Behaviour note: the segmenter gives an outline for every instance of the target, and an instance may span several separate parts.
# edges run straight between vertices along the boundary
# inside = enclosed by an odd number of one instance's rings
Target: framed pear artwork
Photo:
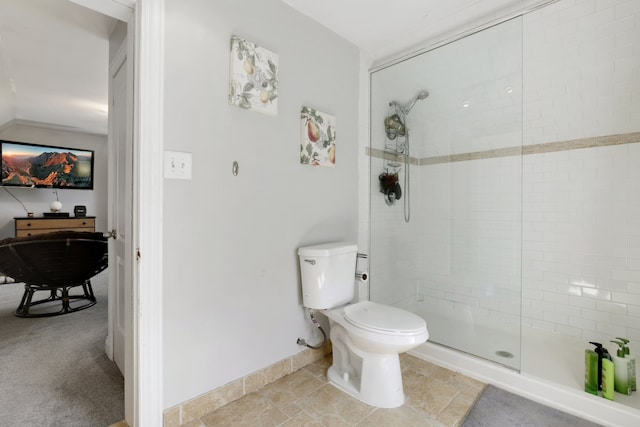
[[[278,55],[253,43],[234,35],[231,39],[230,46],[230,73],[229,100],[230,104],[245,109],[259,112],[270,115],[277,115],[278,87]]]
[[[302,107],[301,112],[301,133],[300,156],[300,163],[305,165],[335,167],[336,161],[336,119],[334,116],[321,112],[309,107]]]

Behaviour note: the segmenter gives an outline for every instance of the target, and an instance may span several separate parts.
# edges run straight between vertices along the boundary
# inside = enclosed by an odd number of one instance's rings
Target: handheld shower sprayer
[[[396,151],[403,153],[404,161],[404,186],[405,190],[404,207],[404,219],[407,224],[410,220],[410,199],[409,195],[410,177],[410,160],[409,131],[406,125],[406,117],[414,106],[418,100],[425,100],[429,95],[428,90],[421,90],[408,104],[402,105],[395,101],[390,101],[389,106],[394,109],[395,114],[392,114],[385,118],[385,131],[388,139],[392,140],[396,139],[399,135],[404,137],[403,145],[401,151],[397,148],[401,146],[396,142]],[[399,199],[401,192],[400,187],[396,181],[397,190],[393,190],[391,196],[387,190],[385,197],[388,205],[393,205],[396,199]]]
[[[429,96],[428,91],[422,89],[411,101],[411,102],[403,106],[396,101],[391,101],[388,105],[395,110],[395,113],[385,118],[385,130],[388,138],[392,140],[396,138],[399,135],[404,136],[406,132],[406,127],[405,120],[410,111],[418,100],[423,100]]]
[[[422,89],[411,101],[411,102],[404,106],[395,101],[391,101],[389,104],[390,106],[395,108],[396,112],[403,118],[408,115],[410,111],[418,100],[422,100],[426,99],[429,95],[428,91]]]

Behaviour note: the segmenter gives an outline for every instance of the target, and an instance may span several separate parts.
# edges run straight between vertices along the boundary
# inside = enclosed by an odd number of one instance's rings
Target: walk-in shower
[[[401,156],[404,164],[403,177],[404,198],[403,209],[404,220],[407,224],[410,220],[410,169],[411,157],[409,132],[409,128],[407,124],[407,117],[418,100],[425,100],[428,96],[428,91],[422,89],[408,104],[401,104],[396,101],[389,102],[390,111],[384,121],[385,134],[388,140],[384,147],[387,153],[394,157],[392,162],[387,162],[384,167],[384,171],[379,177],[381,191],[384,195],[385,201],[387,205],[392,206],[396,200],[400,200],[402,196],[402,189],[398,181],[399,165],[397,157]]]
[[[481,159],[461,161],[474,153],[500,149],[521,150],[522,86],[521,21],[515,20],[376,72],[371,77],[372,151],[379,147],[385,151],[382,158],[372,158],[372,175],[394,162],[385,156],[395,149],[403,154],[399,158],[404,204],[400,207],[382,203],[379,196],[371,195],[371,296],[373,300],[399,305],[420,315],[428,321],[431,341],[486,358],[514,369],[520,369],[520,339],[521,159],[517,156],[490,156],[482,154]],[[486,55],[484,46],[492,46],[493,55]],[[385,132],[380,132],[380,122],[385,122]],[[404,97],[411,101],[405,103],[395,101]],[[397,135],[393,141],[388,138],[395,130]]]
[[[590,340],[606,343],[621,335],[637,342],[631,350],[640,354],[640,197],[633,186],[640,177],[640,98],[626,98],[623,106],[615,88],[635,89],[640,82],[636,69],[640,63],[640,27],[629,27],[625,62],[606,55],[612,51],[604,45],[593,46],[592,37],[614,41],[623,16],[612,13],[585,15],[576,1],[560,0],[535,11],[523,14],[378,68],[371,73],[370,88],[369,296],[372,301],[398,306],[424,317],[431,335],[425,348],[454,349],[456,354],[470,355],[520,378],[528,378],[584,400],[584,352]],[[411,196],[410,223],[401,200],[391,205],[380,193],[380,172],[398,163],[405,201]],[[634,420],[640,420],[640,397],[617,394],[616,403],[634,410]],[[575,56],[587,48],[591,54]],[[396,156],[390,148],[400,147]]]

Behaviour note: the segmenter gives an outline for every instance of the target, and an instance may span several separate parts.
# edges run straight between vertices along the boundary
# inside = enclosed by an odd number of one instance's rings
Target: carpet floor
[[[106,357],[104,347],[107,330],[107,304],[108,276],[106,270],[91,281],[98,303],[85,310],[60,316],[40,318],[18,318],[13,315],[25,288],[23,284],[0,285],[0,427],[105,427],[124,419],[124,380],[115,364]]]
[[[483,392],[463,422],[461,427],[486,427],[507,426],[530,427],[595,427],[599,425],[538,403],[490,385],[488,385]]]

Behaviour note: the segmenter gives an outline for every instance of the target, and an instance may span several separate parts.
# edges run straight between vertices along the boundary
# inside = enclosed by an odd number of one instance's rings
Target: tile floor
[[[401,357],[405,395],[405,405],[394,409],[384,409],[371,407],[340,391],[327,382],[326,373],[331,359],[325,359],[311,364],[229,404],[185,425],[186,427],[237,426],[329,427],[362,426],[409,427],[413,426],[446,427],[459,426],[485,387],[482,383],[404,353]]]

